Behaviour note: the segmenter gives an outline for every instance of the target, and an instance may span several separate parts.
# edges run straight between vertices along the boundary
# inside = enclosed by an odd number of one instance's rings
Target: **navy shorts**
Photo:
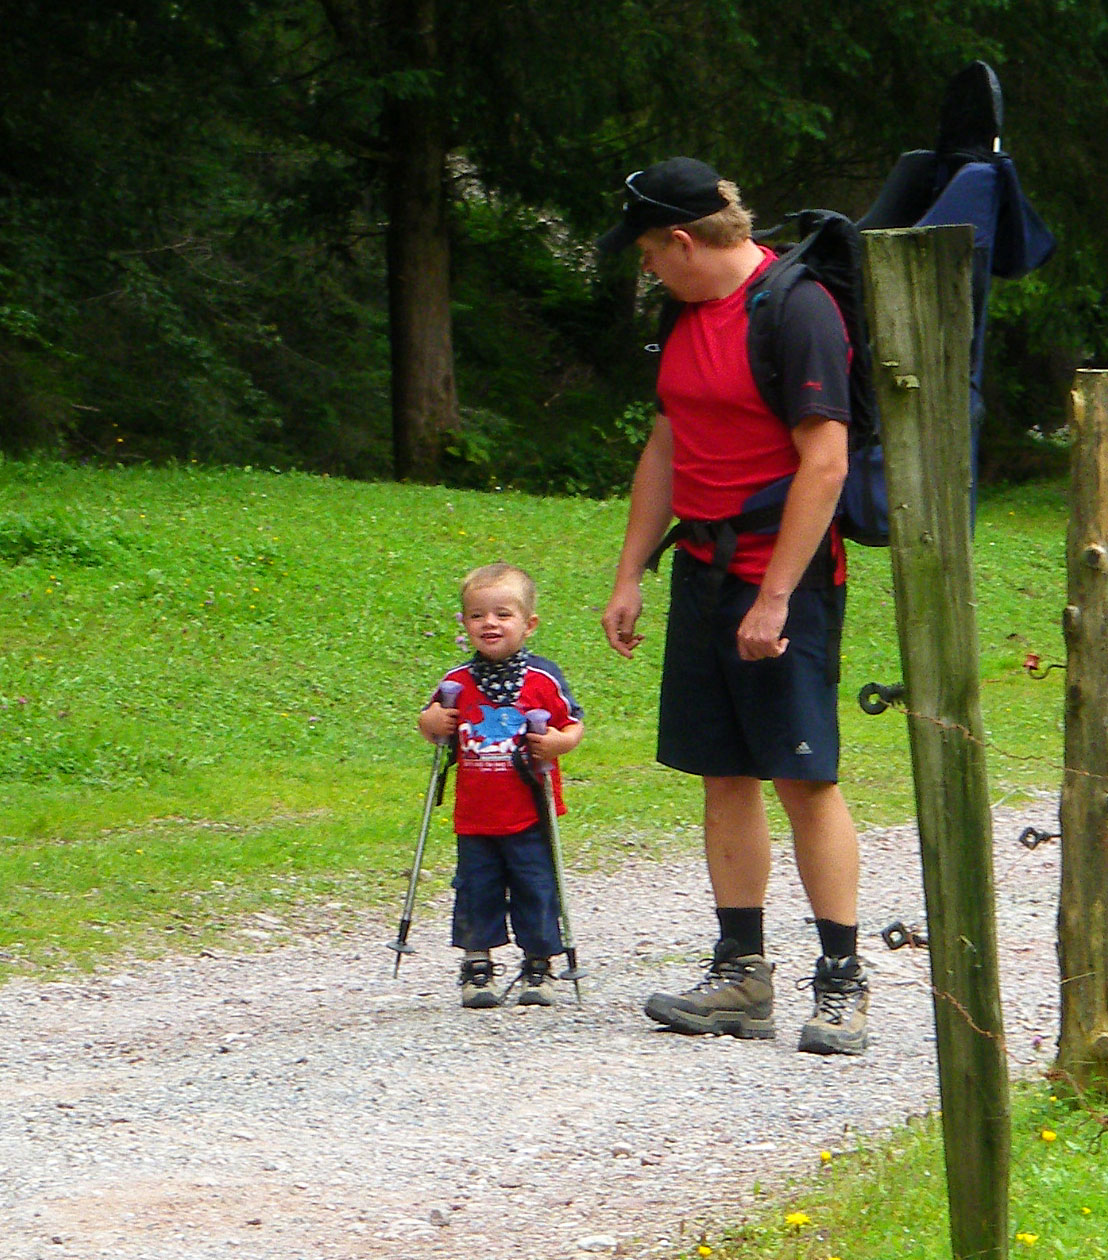
[[[793,592],[784,634],[791,642],[782,657],[752,662],[740,660],[735,632],[758,593],[758,587],[728,574],[716,600],[707,588],[710,568],[678,547],[674,557],[659,714],[658,760],[667,766],[696,775],[837,782],[839,746],[837,696],[845,586]]]
[[[506,836],[457,836],[458,861],[453,884],[455,892],[451,945],[473,951],[492,949],[508,943],[507,922],[510,917],[515,942],[528,955],[547,958],[564,952],[559,929],[559,906],[556,878],[549,844],[538,827]]]

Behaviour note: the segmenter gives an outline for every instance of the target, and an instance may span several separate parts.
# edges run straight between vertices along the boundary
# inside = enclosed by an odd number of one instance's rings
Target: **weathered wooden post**
[[[1071,480],[1071,512],[1067,542],[1068,598],[1063,621],[1067,650],[1067,676],[1065,722],[1065,769],[1061,801],[1062,871],[1058,927],[1061,974],[1061,1031],[1057,1064],[1081,1089],[1094,1088],[1108,1094],[1108,371],[1079,371],[1071,394],[1070,421],[1074,439]]]
[[[868,307],[884,442],[891,517],[891,555],[924,878],[953,1254],[959,1260],[993,1260],[1007,1255],[1010,1118],[994,916],[992,836],[978,680],[978,647],[971,552],[969,394],[971,323],[970,275],[973,229],[960,226],[864,233]]]

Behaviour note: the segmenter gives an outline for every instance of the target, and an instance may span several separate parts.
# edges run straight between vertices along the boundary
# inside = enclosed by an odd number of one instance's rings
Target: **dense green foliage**
[[[125,0],[106,7],[87,0],[31,1],[6,11],[0,65],[0,443],[7,452],[42,450],[87,459],[193,459],[387,478],[392,466],[384,182],[390,163],[389,108],[433,95],[446,121],[451,187],[455,339],[461,412],[441,470],[448,482],[605,492],[626,482],[649,393],[648,310],[632,315],[629,261],[598,268],[590,242],[618,204],[613,193],[626,171],[677,150],[696,152],[736,175],[764,224],[796,205],[826,204],[860,214],[900,150],[933,144],[939,98],[949,74],[976,55],[996,65],[1006,91],[1008,145],[1034,201],[1060,239],[1059,257],[1039,275],[994,290],[986,458],[990,473],[1017,476],[1042,465],[1044,447],[1025,440],[1027,429],[1056,430],[1073,367],[1108,355],[1103,315],[1104,244],[1096,210],[1106,197],[1105,15],[1102,0],[842,5],[829,0],[742,7],[723,0],[582,7],[549,0],[442,4],[436,9],[438,61],[431,70],[397,70],[385,57],[388,3],[303,0],[280,6]]]
[[[524,564],[538,580],[541,623],[533,645],[562,664],[586,713],[586,739],[565,763],[570,810],[563,836],[570,862],[608,865],[626,855],[698,847],[701,806],[696,780],[663,770],[654,762],[654,731],[666,594],[664,575],[644,582],[646,640],[631,663],[609,650],[599,625],[624,524],[625,502],[363,483],[325,477],[240,470],[97,468],[0,461],[0,847],[0,962],[52,966],[148,943],[197,941],[232,930],[244,912],[278,904],[304,915],[335,899],[352,908],[399,904],[431,759],[414,726],[418,710],[443,672],[468,654],[457,644],[457,583],[471,565],[501,558]],[[1066,506],[1061,484],[989,492],[977,531],[979,640],[991,790],[994,797],[1057,788],[1061,775],[1062,671],[1033,682],[1022,667],[1027,650],[1060,660]],[[907,820],[914,812],[905,720],[895,712],[867,718],[854,701],[863,684],[899,679],[888,552],[854,548],[842,676],[843,784],[861,827]],[[439,888],[452,856],[449,812],[440,810],[427,854]],[[787,826],[773,805],[776,835]]]

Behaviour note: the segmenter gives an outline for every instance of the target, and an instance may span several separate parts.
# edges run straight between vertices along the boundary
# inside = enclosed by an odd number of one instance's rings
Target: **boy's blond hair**
[[[470,592],[506,583],[514,587],[524,616],[529,619],[535,612],[537,601],[537,589],[534,581],[528,573],[520,567],[503,562],[498,562],[475,568],[466,575],[461,584],[460,597],[463,610],[467,596]]]

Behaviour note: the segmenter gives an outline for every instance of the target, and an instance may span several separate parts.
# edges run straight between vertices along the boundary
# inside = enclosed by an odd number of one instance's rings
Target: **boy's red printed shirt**
[[[526,712],[541,708],[550,713],[549,727],[560,730],[584,716],[557,664],[533,654],[529,659],[519,698],[511,705],[494,705],[478,687],[467,664],[448,671],[443,680],[459,683],[463,687],[456,703],[459,713],[454,829],[458,835],[511,835],[534,827],[540,820],[532,791],[513,765],[512,755],[523,741],[527,729]],[[551,771],[557,814],[565,814],[559,765],[555,760]]]

